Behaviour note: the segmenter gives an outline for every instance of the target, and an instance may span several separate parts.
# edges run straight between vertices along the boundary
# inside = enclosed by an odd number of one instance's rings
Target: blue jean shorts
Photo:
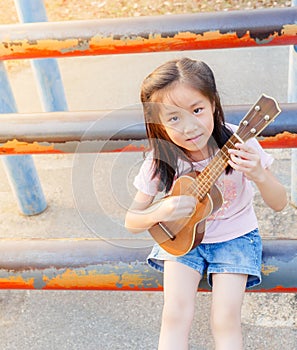
[[[164,271],[164,261],[168,260],[172,261],[176,261],[186,265],[196,270],[203,276],[206,271],[208,283],[212,287],[212,273],[227,273],[244,274],[248,275],[247,283],[246,287],[249,288],[257,285],[261,283],[262,245],[262,241],[257,228],[247,234],[225,242],[201,244],[185,255],[177,257],[169,254],[158,245],[156,243],[147,259],[147,263],[152,267],[162,272]]]

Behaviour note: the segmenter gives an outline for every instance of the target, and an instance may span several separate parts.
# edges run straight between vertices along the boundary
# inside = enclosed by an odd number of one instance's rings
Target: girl
[[[159,350],[188,350],[188,339],[194,311],[195,296],[205,270],[212,290],[211,326],[216,350],[239,350],[243,348],[241,329],[241,310],[245,289],[261,283],[261,263],[262,247],[252,203],[253,197],[252,181],[254,182],[267,205],[276,211],[280,211],[286,206],[287,200],[285,188],[278,182],[269,169],[273,158],[264,152],[256,140],[251,138],[246,144],[240,143],[236,144],[236,149],[229,150],[230,156],[227,167],[216,183],[223,194],[224,203],[218,211],[207,219],[206,231],[202,243],[185,255],[179,256],[171,255],[156,244],[148,258],[148,264],[164,273],[164,303],[159,344]],[[133,183],[138,191],[126,216],[126,228],[134,233],[145,231],[158,222],[176,220],[192,214],[197,202],[196,197],[188,195],[170,196],[153,204],[153,201],[158,192],[168,193],[177,177],[193,170],[201,171],[237,128],[225,124],[223,112],[212,71],[204,62],[184,58],[170,61],[160,66],[144,80],[141,91],[141,97],[148,137],[151,149]]]

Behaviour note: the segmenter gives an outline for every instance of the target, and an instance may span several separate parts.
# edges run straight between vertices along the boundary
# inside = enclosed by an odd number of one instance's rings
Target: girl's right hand
[[[181,195],[179,196],[169,196],[154,204],[153,205],[155,212],[155,217],[158,222],[165,221],[174,221],[192,215],[195,209],[197,204],[197,200],[195,197],[186,195]]]
[[[125,220],[125,225],[126,229],[133,233],[139,233],[148,229],[157,223],[163,221],[174,221],[191,215],[196,207],[197,201],[196,197],[183,195],[177,196],[169,196],[153,203],[154,197],[139,191],[138,191],[135,196],[134,200],[127,212]]]

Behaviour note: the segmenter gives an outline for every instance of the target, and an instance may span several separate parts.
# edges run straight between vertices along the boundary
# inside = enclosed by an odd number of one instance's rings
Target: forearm
[[[146,210],[142,211],[138,210],[132,210],[130,209],[127,214],[126,216],[125,225],[126,229],[130,231],[132,233],[140,233],[147,230],[148,229],[153,226],[156,222],[154,218],[154,216],[151,211]]]
[[[288,201],[286,190],[284,186],[269,172],[271,171],[266,170],[264,178],[260,181],[256,182],[255,183],[265,203],[272,209],[276,211],[281,211],[287,205]]]
[[[245,144],[235,144],[236,149],[229,149],[230,157],[231,157],[228,162],[235,170],[243,172],[247,178],[255,183],[258,188],[263,199],[267,205],[271,208],[276,211],[280,211],[286,206],[288,201],[286,191],[284,187],[274,176],[268,168],[264,168],[262,167],[260,155],[258,153],[255,149]]]
[[[145,195],[140,192],[136,196],[136,198],[132,204],[126,215],[125,227],[132,233],[139,233],[148,229],[159,222],[176,220],[192,214],[195,208],[198,200],[192,196],[185,195],[175,196],[170,196],[164,199],[152,203],[153,198]]]

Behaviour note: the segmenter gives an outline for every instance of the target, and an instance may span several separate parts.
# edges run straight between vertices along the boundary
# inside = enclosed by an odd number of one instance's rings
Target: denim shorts
[[[212,273],[227,273],[244,274],[248,275],[247,288],[255,286],[261,283],[262,245],[262,241],[257,228],[247,234],[225,242],[201,244],[185,255],[177,257],[169,254],[158,245],[156,243],[147,259],[147,263],[152,267],[162,272],[164,271],[164,261],[168,260],[180,262],[196,270],[203,276],[206,271],[208,283],[212,287]]]

